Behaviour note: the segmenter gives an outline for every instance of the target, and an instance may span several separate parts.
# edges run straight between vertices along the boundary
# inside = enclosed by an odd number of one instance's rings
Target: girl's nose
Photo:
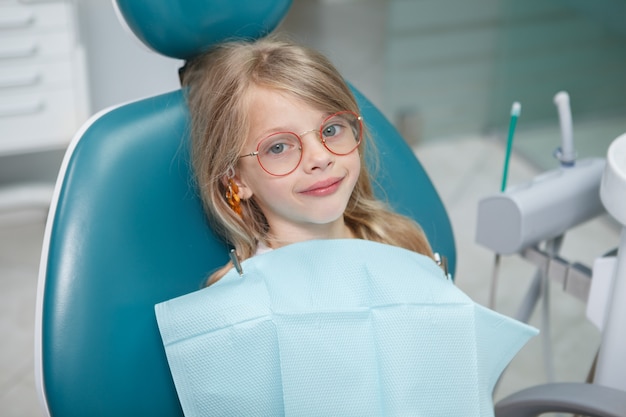
[[[310,171],[316,169],[325,169],[333,163],[335,159],[335,155],[330,152],[321,141],[320,135],[318,130],[311,130],[300,135],[303,143],[303,158],[302,163],[305,170]]]

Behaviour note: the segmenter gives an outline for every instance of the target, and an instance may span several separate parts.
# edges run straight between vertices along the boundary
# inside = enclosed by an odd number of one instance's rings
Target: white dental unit
[[[526,183],[513,186],[500,193],[483,198],[479,203],[476,236],[476,242],[499,255],[517,254],[537,266],[537,275],[518,313],[518,319],[527,321],[540,293],[540,280],[545,279],[561,284],[564,291],[587,303],[587,317],[602,331],[602,339],[592,385],[599,385],[626,392],[626,332],[624,328],[626,315],[626,133],[615,139],[609,147],[606,158],[593,158],[576,160],[572,137],[572,123],[567,92],[559,92],[554,99],[558,111],[563,142],[554,154],[561,164],[559,168],[542,173]],[[558,254],[563,236],[569,229],[606,212],[622,227],[618,249],[597,260],[593,268],[563,259]]]

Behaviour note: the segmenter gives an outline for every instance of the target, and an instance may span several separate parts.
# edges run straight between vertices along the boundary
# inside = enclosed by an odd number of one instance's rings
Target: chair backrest
[[[182,415],[155,320],[154,304],[199,289],[208,273],[228,260],[227,246],[214,235],[205,218],[192,177],[188,156],[188,115],[182,92],[178,90],[121,106],[93,117],[77,135],[66,155],[56,188],[46,230],[40,273],[36,343],[37,386],[46,411],[53,416],[169,416]],[[209,44],[234,35],[261,37],[276,26],[289,7],[290,0],[270,2],[245,1],[171,0],[118,0],[118,7],[133,30],[154,49],[170,56],[189,58],[199,45],[177,49],[172,45],[174,34],[150,40],[150,32],[140,34],[156,20],[160,29],[172,30],[171,20],[184,29],[184,37],[192,39],[193,25],[185,24],[185,17],[193,16],[194,23],[210,33]],[[436,251],[448,256],[452,271],[455,264],[455,250],[451,227],[444,207],[430,180],[411,150],[384,116],[364,97],[355,91],[364,117],[381,153],[377,193],[387,199],[396,210],[411,216],[421,223]],[[207,16],[237,16],[228,22],[206,23]],[[236,28],[252,26],[253,32],[239,33]]]

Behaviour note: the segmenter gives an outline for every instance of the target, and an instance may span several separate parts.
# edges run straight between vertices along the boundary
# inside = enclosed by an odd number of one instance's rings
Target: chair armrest
[[[513,394],[499,401],[495,407],[495,417],[533,417],[546,412],[564,412],[581,414],[592,417],[621,417],[626,416],[626,392],[619,390],[598,385],[581,383],[553,383],[528,388]]]

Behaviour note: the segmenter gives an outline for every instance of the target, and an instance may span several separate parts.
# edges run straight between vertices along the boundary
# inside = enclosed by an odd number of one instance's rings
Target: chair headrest
[[[123,22],[138,39],[151,49],[168,57],[187,60],[216,44],[226,40],[241,38],[254,39],[267,35],[279,25],[291,5],[292,0],[172,0],[113,0],[114,5]]]

